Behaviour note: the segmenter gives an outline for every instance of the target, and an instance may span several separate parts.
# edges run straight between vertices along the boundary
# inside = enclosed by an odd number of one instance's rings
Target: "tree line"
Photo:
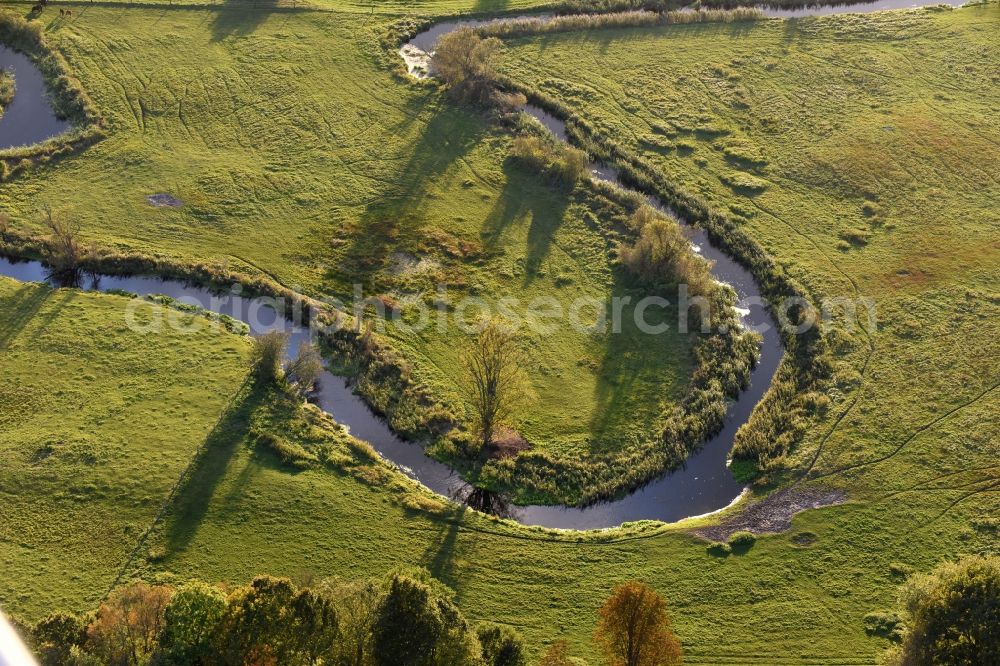
[[[520,634],[508,627],[491,623],[470,623],[454,603],[452,591],[425,573],[396,574],[383,581],[324,580],[310,586],[296,586],[289,579],[261,576],[240,587],[213,586],[197,580],[178,586],[135,582],[113,591],[95,612],[83,616],[62,612],[53,613],[32,625],[15,622],[43,666],[320,666],[529,666],[529,652]],[[669,666],[680,663],[681,645],[672,630],[664,599],[649,586],[631,581],[616,587],[599,611],[595,639],[609,666]],[[539,666],[579,666],[586,661],[571,656],[568,643],[555,640],[535,663]]]

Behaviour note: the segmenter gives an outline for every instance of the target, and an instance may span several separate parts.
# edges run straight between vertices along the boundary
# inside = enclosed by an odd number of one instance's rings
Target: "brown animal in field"
[[[68,9],[66,9],[65,12],[65,16],[72,16],[72,10]]]
[[[31,12],[32,14],[36,14],[40,13],[43,9],[43,5],[41,4],[37,4],[32,7]]]

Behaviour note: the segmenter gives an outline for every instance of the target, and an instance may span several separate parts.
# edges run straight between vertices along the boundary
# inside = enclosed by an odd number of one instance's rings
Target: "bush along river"
[[[736,500],[744,490],[728,470],[728,456],[737,429],[746,421],[767,390],[784,354],[777,325],[763,304],[759,288],[749,272],[710,243],[704,230],[689,227],[693,244],[713,265],[712,272],[716,280],[732,286],[738,297],[737,306],[744,324],[762,333],[760,356],[747,388],[728,407],[722,429],[689,457],[683,466],[619,499],[579,508],[555,506],[511,506],[494,494],[470,487],[449,467],[426,456],[421,446],[401,440],[351,389],[349,379],[324,372],[314,402],[357,437],[370,443],[380,455],[435,492],[466,503],[479,510],[504,515],[524,524],[567,529],[609,528],[634,520],[657,520],[668,522],[721,510]],[[254,335],[278,329],[290,332],[289,351],[310,337],[309,328],[291,324],[265,301],[247,298],[237,294],[220,294],[181,282],[150,276],[97,276],[88,287],[102,291],[123,290],[140,296],[161,295],[245,322]],[[69,124],[57,119],[48,100],[42,75],[27,57],[0,46],[0,67],[13,67],[17,86],[14,100],[0,120],[0,149],[42,142],[69,129]],[[459,27],[478,27],[501,19],[444,21],[415,36],[399,50],[412,75],[425,77],[430,53],[439,37]],[[896,8],[905,0],[882,0],[870,4],[764,11],[771,16],[805,16]],[[51,282],[47,269],[37,261],[10,261],[0,257],[0,275],[23,281]],[[567,140],[564,123],[541,108],[530,106],[523,108],[561,140]],[[613,168],[597,163],[591,165],[593,177],[621,185]],[[668,214],[674,214],[654,197],[647,197],[653,206]]]

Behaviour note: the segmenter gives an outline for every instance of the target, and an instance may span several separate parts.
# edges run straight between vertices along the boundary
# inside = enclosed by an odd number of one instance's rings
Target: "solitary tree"
[[[49,234],[44,250],[46,260],[54,276],[61,280],[68,280],[79,276],[80,266],[85,253],[83,247],[78,239],[80,228],[79,223],[65,216],[53,212],[52,208],[47,207],[43,209],[43,223]]]
[[[602,648],[610,666],[668,666],[681,663],[681,646],[671,627],[664,599],[651,588],[641,583],[633,581],[618,586],[600,609],[600,618],[594,638]]]
[[[284,356],[288,338],[288,334],[277,331],[272,331],[253,338],[251,362],[254,369],[260,378],[266,381],[276,380],[279,376],[282,360]]]
[[[906,627],[902,645],[890,652],[885,661],[893,666],[971,666],[1000,663],[1000,556],[986,557],[968,557],[956,563],[944,564],[929,574],[915,577],[904,586],[901,597]]]
[[[631,225],[640,234],[633,245],[620,247],[619,254],[621,262],[642,282],[653,287],[672,283],[687,284],[689,293],[696,295],[709,295],[714,285],[710,272],[710,264],[691,249],[690,240],[677,222],[658,215],[649,207],[642,207],[632,216]]]
[[[480,446],[487,446],[491,444],[498,428],[513,418],[525,388],[520,364],[522,359],[515,332],[496,318],[482,326],[470,349],[466,353],[463,360],[466,373],[464,388],[465,398],[475,417],[474,427]]]
[[[481,104],[487,103],[493,95],[496,76],[495,62],[497,54],[502,47],[502,42],[496,38],[483,39],[472,28],[464,28],[450,32],[439,39],[433,55],[432,65],[435,72],[449,87],[457,97],[465,101]]]
[[[322,358],[316,347],[309,342],[302,342],[299,347],[297,357],[287,365],[285,376],[287,380],[294,383],[296,390],[301,396],[310,392],[316,384],[323,370]]]

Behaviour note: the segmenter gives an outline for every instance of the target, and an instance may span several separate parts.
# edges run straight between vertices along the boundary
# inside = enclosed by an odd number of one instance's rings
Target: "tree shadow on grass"
[[[480,12],[484,13],[489,12],[501,12],[506,10],[509,5],[509,0],[477,0],[473,9],[473,13]]]
[[[598,379],[595,389],[596,407],[589,425],[592,441],[599,442],[616,439],[639,423],[648,431],[654,417],[662,411],[662,404],[680,397],[693,367],[688,336],[679,333],[677,307],[673,304],[666,308],[651,304],[641,316],[648,325],[666,327],[662,332],[644,331],[636,324],[634,305],[647,295],[646,291],[629,290],[630,285],[620,271],[616,271],[612,294],[622,297],[631,296],[631,303],[621,308],[620,332],[615,332],[612,304],[606,305],[607,334],[602,358],[596,370]]]
[[[457,554],[457,547],[458,535],[467,510],[464,505],[455,510],[454,515],[446,520],[436,539],[427,548],[422,559],[422,563],[434,577],[457,591],[460,580],[455,574],[455,561]]]
[[[204,442],[204,450],[200,453],[179,489],[167,526],[165,538],[168,552],[171,553],[185,549],[197,531],[205,516],[220,483],[224,477],[238,448],[247,436],[254,411],[265,403],[271,392],[259,383],[251,382],[236,395]]]
[[[53,290],[31,285],[22,285],[12,295],[3,299],[0,313],[0,349],[7,348],[10,344],[37,314]]]
[[[530,284],[536,277],[551,249],[555,236],[563,222],[570,202],[571,193],[568,189],[540,184],[537,175],[530,174],[508,160],[504,166],[506,181],[504,188],[484,222],[481,234],[486,248],[491,251],[498,248],[511,228],[521,220],[531,218],[524,250],[525,285]]]
[[[486,136],[488,129],[481,119],[468,111],[444,105],[434,116],[408,149],[409,159],[394,175],[393,184],[378,194],[354,223],[349,244],[344,253],[345,260],[339,267],[330,269],[329,276],[332,280],[343,278],[356,283],[365,283],[385,265],[388,256],[397,251],[411,251],[426,238],[428,222],[425,210],[428,198],[434,196],[431,190],[433,181],[444,174]]]
[[[227,0],[217,11],[211,25],[212,41],[221,41],[228,37],[244,37],[255,32],[260,25],[265,21],[272,12],[278,9],[278,0]]]

